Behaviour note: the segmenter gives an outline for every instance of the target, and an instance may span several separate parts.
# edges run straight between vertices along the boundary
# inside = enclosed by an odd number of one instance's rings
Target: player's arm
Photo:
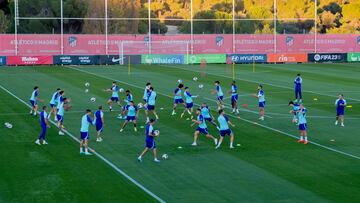
[[[44,118],[47,128],[50,128],[50,125],[48,120],[48,116],[44,116]]]
[[[235,127],[235,125],[229,120],[227,121],[228,123],[229,124],[233,127]]]
[[[101,120],[103,124],[105,124],[104,120],[104,116],[101,116]]]
[[[89,124],[90,123],[92,125],[94,125],[93,121],[90,116],[87,116],[87,120]]]

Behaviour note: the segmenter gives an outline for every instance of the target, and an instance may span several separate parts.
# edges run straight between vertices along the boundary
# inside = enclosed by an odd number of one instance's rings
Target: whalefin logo
[[[217,36],[215,40],[216,41],[216,45],[220,47],[224,44],[224,37],[222,36]]]

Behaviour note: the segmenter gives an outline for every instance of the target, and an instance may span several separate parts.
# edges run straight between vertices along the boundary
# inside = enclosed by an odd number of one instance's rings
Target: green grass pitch
[[[60,66],[38,67],[0,67],[0,161],[0,202],[224,202],[360,202],[360,134],[358,128],[360,120],[360,73],[359,64],[312,64],[256,65],[256,72],[252,71],[252,65],[236,65],[236,80],[239,88],[240,118],[229,116],[235,125],[235,144],[242,143],[233,150],[228,149],[228,138],[219,150],[215,150],[212,141],[200,136],[198,147],[191,147],[194,128],[186,118],[180,119],[181,106],[176,116],[171,116],[172,92],[180,78],[193,94],[201,96],[193,101],[197,104],[206,102],[215,110],[215,95],[210,94],[215,80],[220,80],[224,92],[230,91],[231,68],[224,65],[207,64],[206,76],[202,78],[200,65],[133,65],[129,76],[125,66]],[[38,146],[34,143],[40,131],[38,118],[28,115],[29,109],[20,99],[28,103],[34,85],[40,86],[39,98],[45,101],[38,106],[47,105],[54,90],[59,87],[66,91],[66,96],[72,99],[72,110],[65,112],[64,124],[69,133],[78,138],[81,117],[87,107],[95,111],[98,105],[104,105],[106,123],[102,143],[95,143],[95,131],[92,126],[90,133],[90,146],[114,166],[112,167],[97,156],[85,157],[78,154],[79,144],[68,136],[59,136],[53,124],[47,135],[49,146]],[[137,162],[136,157],[143,150],[145,134],[141,127],[145,123],[144,112],[140,112],[137,134],[129,124],[123,133],[118,132],[123,120],[115,119],[120,109],[115,107],[116,112],[108,112],[106,102],[110,94],[102,90],[110,87],[113,80],[118,81],[121,88],[132,90],[136,103],[141,102],[145,83],[151,81],[158,95],[156,107],[160,118],[155,127],[161,130],[161,135],[156,141],[159,155],[167,153],[170,157],[159,164],[153,163],[151,152],[144,157],[142,163]],[[292,124],[287,103],[294,97],[293,80],[297,73],[302,73],[304,103],[308,110],[309,145],[298,144],[296,138],[298,134],[297,126]],[[335,113],[334,101],[339,93],[343,93],[351,107],[346,109],[345,129],[334,125]],[[263,84],[267,101],[265,121],[258,121],[257,99],[251,96],[259,83]],[[141,189],[113,167],[121,170],[146,190]],[[208,124],[211,134],[218,136],[217,130]],[[15,127],[8,129],[2,125],[8,121]],[[90,83],[89,92],[85,93],[85,81]],[[227,94],[225,104],[229,107],[230,100]],[[91,102],[90,97],[96,97],[96,102]],[[198,77],[199,81],[193,81],[192,77]],[[197,87],[203,83],[203,90]],[[249,104],[243,109],[242,104]]]

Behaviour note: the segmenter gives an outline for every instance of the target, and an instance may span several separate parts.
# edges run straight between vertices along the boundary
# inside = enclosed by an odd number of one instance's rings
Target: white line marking
[[[110,161],[103,156],[99,153],[94,151],[93,153],[99,158],[107,164],[116,171],[122,175],[145,192],[161,203],[165,203],[166,202],[146,188],[134,179],[132,178],[119,168]],[[31,106],[23,100],[11,92],[1,85],[0,84],[0,88],[24,104],[28,107],[31,108]],[[66,130],[64,130],[65,133],[74,140],[79,143],[80,143],[80,140],[78,139],[72,134]],[[51,120],[49,120],[53,125],[57,126],[55,122]]]
[[[68,68],[82,72],[109,80],[120,82],[122,83],[136,88],[142,89],[144,88],[133,84],[132,84],[112,78],[97,74],[93,73],[77,68],[67,66]],[[242,120],[248,123],[250,123],[264,128],[293,138],[295,139],[299,139],[299,137],[274,128],[263,125],[256,122],[251,121],[247,119],[241,118],[239,119]],[[336,153],[337,153],[354,158],[360,160],[360,157],[355,155],[351,154],[332,148],[318,143],[313,141],[309,141],[309,143]],[[159,94],[167,97],[172,98],[172,96],[165,94],[159,92]],[[238,118],[232,115],[228,115],[231,117],[238,119]],[[198,104],[194,103],[195,105],[199,106]]]

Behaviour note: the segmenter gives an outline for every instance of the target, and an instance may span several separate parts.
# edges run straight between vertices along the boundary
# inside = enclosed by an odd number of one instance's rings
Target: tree
[[[8,32],[8,31],[10,24],[10,23],[4,12],[5,11],[0,10],[0,33],[4,33]]]

